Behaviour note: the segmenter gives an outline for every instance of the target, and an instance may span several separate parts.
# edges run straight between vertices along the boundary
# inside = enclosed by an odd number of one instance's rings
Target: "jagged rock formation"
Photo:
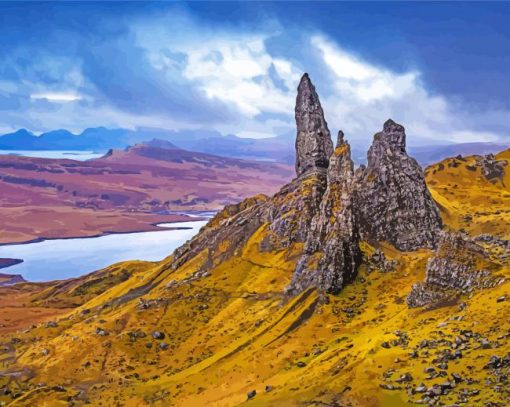
[[[297,127],[296,150],[296,173],[299,176],[315,170],[324,171],[328,168],[329,158],[333,151],[333,146],[330,134],[318,96],[313,85],[310,80],[309,76],[305,73],[301,79],[298,89],[298,93],[296,101],[295,116]]]
[[[296,178],[271,198],[259,198],[245,201],[238,206],[230,206],[216,216],[198,236],[176,251],[172,267],[177,268],[189,259],[203,251],[207,252],[199,272],[203,273],[234,253],[238,253],[254,232],[266,224],[267,229],[259,249],[264,252],[275,251],[287,248],[296,243],[305,243],[304,256],[297,266],[295,275],[288,289],[289,293],[297,294],[310,287],[316,287],[325,292],[338,292],[345,284],[353,279],[361,259],[359,247],[359,235],[353,207],[353,164],[348,143],[343,140],[343,133],[339,133],[337,148],[333,151],[331,138],[318,97],[307,73],[300,82],[296,101],[297,151]]]
[[[175,252],[172,268],[176,269],[190,259],[196,257],[202,259],[196,275],[201,276],[232,255],[239,254],[250,237],[261,228],[265,228],[259,249],[263,252],[272,252],[289,248],[298,243],[304,244],[294,275],[286,290],[287,294],[297,294],[315,286],[320,292],[336,293],[353,280],[362,259],[359,243],[361,238],[374,241],[388,240],[401,250],[411,250],[421,247],[434,247],[441,224],[437,209],[425,185],[421,169],[414,159],[406,154],[404,128],[390,120],[385,123],[383,132],[376,134],[368,155],[368,167],[354,173],[349,144],[345,141],[343,133],[339,131],[337,145],[333,151],[330,134],[317,93],[306,73],[301,79],[296,100],[297,149],[296,178],[271,198],[257,197],[226,208],[215,217],[199,235]],[[394,268],[394,263],[382,262],[388,271]]]
[[[353,280],[361,260],[361,253],[359,247],[359,234],[353,206],[353,164],[350,154],[350,147],[343,137],[343,133],[339,131],[337,145],[330,159],[329,167],[327,175],[327,188],[320,204],[319,210],[313,218],[308,236],[305,245],[304,254],[297,264],[297,268],[288,291],[292,293],[300,292],[311,286],[317,286],[323,292],[336,293],[342,289],[345,284]]]
[[[487,154],[489,155],[479,157],[477,160],[477,165],[481,166],[482,175],[489,181],[502,180],[504,176],[505,172],[505,168],[508,162],[504,160],[497,160],[493,154]]]
[[[429,259],[426,268],[426,277],[424,282],[415,284],[407,298],[407,302],[410,307],[418,307],[437,302],[464,292],[469,292],[475,289],[491,287],[498,283],[498,278],[493,276],[489,269],[493,268],[483,248],[465,235],[459,232],[442,232],[437,249],[433,257]]]
[[[390,242],[397,248],[405,251],[414,250],[421,247],[433,248],[436,244],[438,233],[442,226],[437,206],[430,194],[425,183],[422,169],[417,162],[406,154],[406,137],[404,127],[396,123],[390,119],[384,123],[383,131],[376,134],[368,153],[368,164],[366,168],[360,167],[356,174],[357,182],[357,206],[359,213],[361,234],[364,239]]]

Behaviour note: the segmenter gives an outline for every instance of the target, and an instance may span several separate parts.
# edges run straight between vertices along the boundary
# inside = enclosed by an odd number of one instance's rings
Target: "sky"
[[[302,73],[308,72],[318,91],[331,132],[343,131],[353,144],[367,143],[389,117],[406,126],[408,137],[415,145],[484,141],[510,143],[510,3],[424,3],[243,2],[205,2],[179,3],[146,1],[142,2],[0,3],[0,134],[24,127],[36,133],[64,128],[77,133],[88,127],[130,128],[156,128],[172,130],[206,129],[239,136],[259,138],[295,134],[294,107],[297,86]]]

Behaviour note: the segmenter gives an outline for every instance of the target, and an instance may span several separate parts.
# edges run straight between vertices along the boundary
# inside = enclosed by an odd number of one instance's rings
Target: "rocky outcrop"
[[[397,261],[388,259],[384,253],[380,249],[376,249],[374,253],[365,259],[366,265],[367,263],[367,268],[368,272],[378,271],[383,273],[394,272],[397,266]]]
[[[484,249],[468,237],[460,232],[442,232],[436,253],[429,260],[426,267],[426,277],[424,282],[415,284],[407,298],[407,302],[410,307],[418,307],[438,302],[446,298],[479,289],[491,287],[497,284],[499,280],[489,269],[493,268]]]
[[[358,209],[361,234],[364,239],[378,241],[388,241],[400,250],[408,251],[423,247],[428,248],[434,248],[437,242],[438,233],[442,226],[437,206],[430,194],[425,183],[423,172],[418,163],[406,153],[406,136],[404,127],[396,123],[390,119],[384,123],[383,131],[376,134],[368,153],[368,164],[366,168],[361,167],[356,174],[357,182],[356,205]]]
[[[329,158],[333,151],[333,146],[329,129],[325,120],[322,108],[317,94],[308,74],[305,73],[301,79],[298,89],[295,111],[295,116],[297,128],[296,149],[296,172],[298,176],[314,171],[324,171],[328,168]]]
[[[481,170],[484,177],[489,181],[503,180],[505,173],[505,168],[507,164],[507,160],[497,160],[493,154],[487,154],[489,155],[479,157],[477,160],[477,165],[481,167]]]
[[[327,177],[327,188],[323,196],[319,209],[313,217],[305,245],[303,256],[299,261],[288,292],[293,293],[301,292],[312,286],[317,286],[321,292],[337,293],[348,283],[354,279],[358,267],[361,261],[361,252],[359,246],[359,233],[353,206],[353,181],[354,173],[349,144],[343,139],[343,133],[339,131],[337,145],[331,157]]]

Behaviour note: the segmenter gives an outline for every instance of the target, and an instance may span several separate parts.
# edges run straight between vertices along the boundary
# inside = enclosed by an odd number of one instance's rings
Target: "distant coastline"
[[[14,265],[22,263],[24,261],[21,259],[1,258],[0,258],[0,269],[10,267]]]

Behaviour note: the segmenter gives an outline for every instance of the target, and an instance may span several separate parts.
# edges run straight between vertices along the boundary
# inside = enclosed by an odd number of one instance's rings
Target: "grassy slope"
[[[0,394],[0,399],[11,405],[66,406],[71,396],[77,406],[89,399],[93,405],[130,405],[229,406],[245,403],[247,391],[257,390],[257,396],[248,403],[254,406],[285,406],[308,402],[366,406],[400,406],[420,397],[407,395],[404,385],[393,381],[407,371],[414,377],[411,386],[444,382],[445,378],[426,380],[424,368],[432,365],[437,352],[447,347],[442,345],[417,358],[409,358],[410,351],[423,339],[453,339],[461,329],[469,329],[498,344],[498,349],[474,349],[479,345],[473,339],[460,360],[450,361],[448,371],[480,382],[470,385],[462,382],[457,388],[479,389],[481,394],[470,399],[471,405],[480,405],[482,400],[502,401],[506,396],[483,384],[492,374],[482,368],[493,354],[503,356],[510,351],[508,302],[495,302],[503,294],[510,295],[510,282],[460,299],[468,304],[462,312],[456,304],[433,310],[409,309],[404,300],[413,283],[423,279],[426,261],[432,252],[424,251],[402,254],[383,244],[386,255],[400,262],[395,273],[368,273],[363,265],[355,282],[325,305],[317,306],[315,292],[308,292],[285,303],[280,293],[288,283],[301,249],[299,245],[278,253],[262,253],[257,249],[267,231],[263,226],[250,240],[243,252],[213,269],[210,276],[196,280],[189,278],[206,256],[204,252],[174,272],[170,272],[171,257],[160,263],[124,263],[64,287],[51,287],[33,297],[37,305],[45,303],[58,292],[59,303],[84,304],[60,320],[57,328],[36,327],[18,335],[23,342],[14,349],[8,345],[0,358],[13,372],[28,366],[20,375],[22,391],[16,400]],[[443,207],[442,215],[448,227],[463,227],[474,234],[495,230],[508,238],[510,219],[508,200],[509,170],[503,183],[490,184],[462,167],[449,168],[442,171],[429,167],[427,180],[434,196]],[[143,298],[151,301],[149,308],[140,308],[139,298],[125,297],[133,287],[148,287],[152,289]],[[395,344],[386,349],[380,344],[397,339],[395,330],[407,332],[409,344]],[[162,351],[150,334],[156,330],[164,331],[169,349]],[[500,266],[498,273],[510,280],[510,265],[493,258]],[[402,390],[382,390],[380,383],[391,383]],[[456,401],[454,394],[441,398],[447,405]],[[130,333],[141,331],[148,335],[131,340]],[[109,336],[95,335],[97,327],[107,329]],[[123,270],[128,270],[129,278],[119,283]],[[382,377],[390,368],[395,370],[388,380]],[[466,215],[473,216],[469,225],[461,218]],[[9,360],[16,353],[17,363],[12,365]],[[55,385],[63,386],[66,392],[56,391]],[[273,386],[271,392],[264,392],[265,385]],[[82,315],[82,309],[92,309],[89,314]]]
[[[463,228],[470,233],[474,235],[485,233],[496,234],[510,240],[510,150],[505,150],[495,157],[499,160],[507,160],[508,164],[503,179],[490,182],[483,177],[478,166],[475,171],[470,171],[467,167],[475,165],[475,156],[465,157],[463,161],[453,158],[446,159],[427,168],[426,173],[426,179],[433,197],[441,206],[443,219],[448,226],[457,229]],[[457,168],[450,165],[455,162],[460,165]]]

